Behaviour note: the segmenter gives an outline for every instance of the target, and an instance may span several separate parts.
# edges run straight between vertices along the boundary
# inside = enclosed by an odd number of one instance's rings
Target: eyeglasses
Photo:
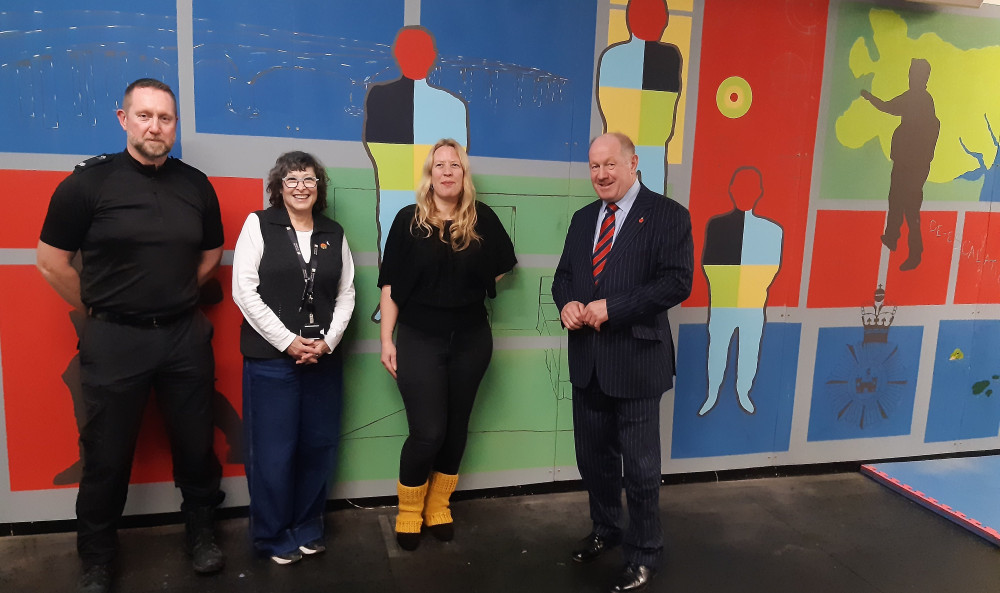
[[[306,177],[301,179],[294,177],[284,177],[282,180],[285,186],[290,189],[294,189],[298,187],[299,183],[301,182],[305,188],[310,189],[317,187],[318,179],[314,177]]]

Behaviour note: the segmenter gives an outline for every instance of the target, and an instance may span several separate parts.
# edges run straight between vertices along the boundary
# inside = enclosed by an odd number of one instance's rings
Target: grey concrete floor
[[[663,486],[660,497],[668,561],[647,590],[652,592],[817,593],[1000,593],[1000,552],[995,546],[856,473]],[[392,535],[393,507],[339,510],[328,514],[329,551],[283,568],[252,556],[244,518],[219,522],[220,542],[228,556],[227,569],[215,576],[194,575],[181,548],[183,529],[180,525],[121,530],[122,553],[115,591],[129,593],[161,591],[193,593],[270,592],[605,592],[622,565],[618,549],[585,566],[572,563],[567,553],[589,530],[586,493],[568,493],[465,500],[455,502],[456,538],[444,544],[426,535],[419,549],[408,553],[397,548]],[[0,537],[0,593],[73,591],[79,568],[72,533]]]

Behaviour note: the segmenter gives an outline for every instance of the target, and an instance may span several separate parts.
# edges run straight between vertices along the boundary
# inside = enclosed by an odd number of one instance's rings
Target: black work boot
[[[214,573],[222,570],[225,564],[225,557],[215,542],[213,523],[213,507],[199,507],[194,509],[184,511],[186,530],[186,551],[192,558],[192,566],[195,571],[202,574]]]
[[[111,589],[113,577],[113,566],[109,563],[102,564],[89,564],[85,565],[78,581],[77,588],[77,593],[108,593]]]

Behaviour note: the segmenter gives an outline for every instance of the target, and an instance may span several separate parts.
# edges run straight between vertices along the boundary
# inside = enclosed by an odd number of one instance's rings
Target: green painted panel
[[[473,473],[547,467],[552,467],[556,436],[551,432],[538,433],[522,432],[497,432],[495,433],[471,434],[461,468],[461,473]]]
[[[328,194],[328,206],[325,214],[344,226],[346,237],[353,253],[377,251],[376,194],[374,190],[336,188]]]
[[[399,455],[405,436],[371,439],[346,439],[341,442],[339,465],[336,478],[338,482],[348,482],[374,480],[382,480],[398,478],[398,465]]]
[[[565,335],[550,293],[552,276],[572,213],[595,198],[588,179],[487,176],[475,177],[480,199],[493,208],[512,237],[522,264],[498,283],[498,298],[487,301],[495,338],[540,338],[535,347],[527,340],[525,349],[497,349],[481,387],[472,418],[463,472],[486,472],[573,465],[571,392],[564,349],[551,347],[551,338]],[[337,480],[350,481],[394,479],[397,475],[399,452],[408,432],[403,406],[395,383],[380,364],[378,353],[352,353],[346,357],[341,459]],[[373,175],[371,169],[330,169],[334,184],[327,213],[343,225],[357,263],[355,277],[356,309],[342,346],[349,350],[370,349],[378,343],[380,327],[370,319],[378,303],[377,266],[372,265],[377,248],[376,205]]]
[[[371,320],[379,302],[380,290],[377,285],[378,275],[378,268],[374,266],[355,266],[355,281],[356,301],[354,314],[349,327],[350,335],[353,339],[379,339],[379,325]]]
[[[567,196],[521,195],[482,193],[478,195],[483,203],[488,204],[497,212],[511,236],[518,254],[545,254],[558,256],[562,251],[569,222],[574,212],[596,198],[586,196]]]

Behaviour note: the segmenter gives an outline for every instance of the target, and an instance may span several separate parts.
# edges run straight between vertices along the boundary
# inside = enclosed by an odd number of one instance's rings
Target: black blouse
[[[427,236],[418,228],[410,229],[417,206],[409,205],[398,212],[388,233],[378,280],[379,288],[390,284],[392,300],[400,307],[398,322],[430,333],[448,333],[457,329],[473,327],[487,320],[484,297],[494,298],[496,294],[495,277],[511,270],[516,263],[512,241],[495,213],[486,205],[476,202],[477,221],[475,229],[481,238],[462,251],[454,251],[448,243],[442,242],[436,231]],[[450,237],[448,224],[445,228],[445,241]]]

